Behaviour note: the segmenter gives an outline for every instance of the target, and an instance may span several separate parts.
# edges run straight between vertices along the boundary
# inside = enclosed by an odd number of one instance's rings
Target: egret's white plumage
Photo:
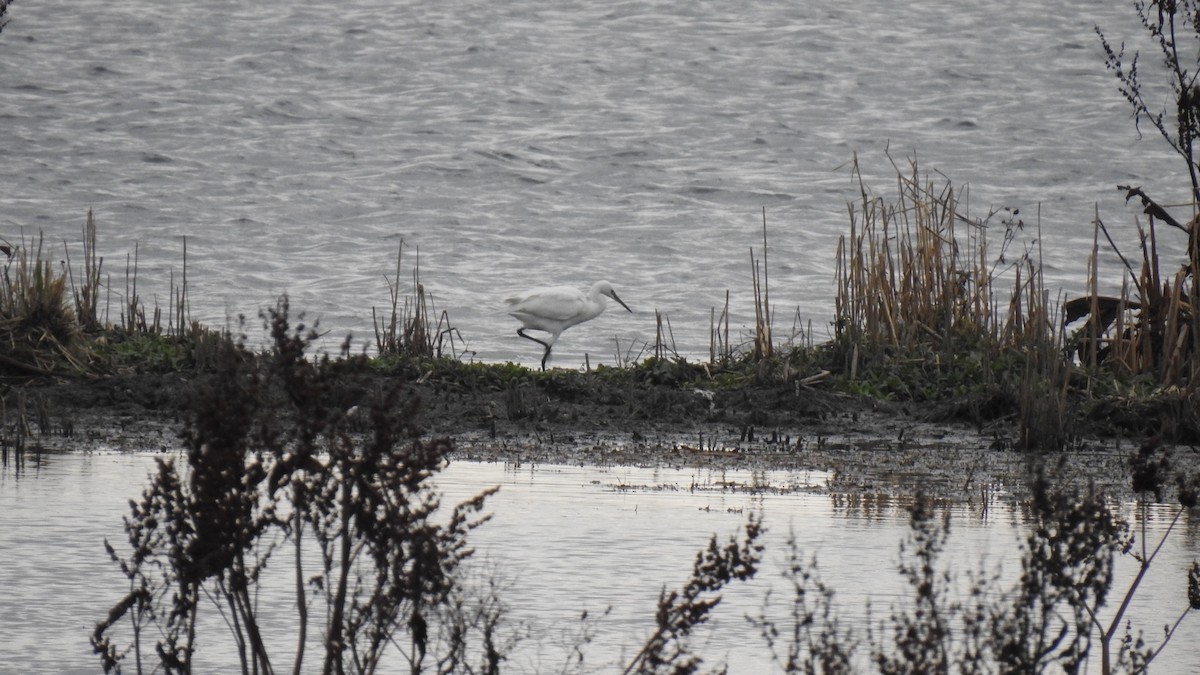
[[[605,296],[613,299],[628,311],[633,312],[617,295],[610,283],[606,281],[598,281],[585,293],[573,287],[567,286],[546,287],[533,289],[521,295],[507,298],[506,302],[509,306],[508,313],[524,324],[516,331],[520,336],[542,344],[545,348],[541,363],[543,371],[554,344],[565,329],[596,317],[603,312],[606,306]],[[551,334],[546,341],[527,335],[524,330],[538,330]]]

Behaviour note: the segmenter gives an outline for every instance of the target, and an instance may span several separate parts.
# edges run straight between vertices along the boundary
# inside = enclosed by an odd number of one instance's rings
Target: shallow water
[[[804,557],[816,555],[821,578],[836,591],[836,603],[843,625],[862,631],[868,601],[879,618],[901,594],[902,584],[893,571],[908,523],[902,500],[884,495],[864,499],[824,493],[826,474],[810,471],[749,473],[489,464],[455,462],[437,481],[451,503],[492,484],[502,488],[489,504],[495,518],[474,534],[482,574],[497,575],[510,610],[508,626],[526,625],[531,636],[517,645],[505,672],[557,672],[577,634],[583,609],[595,618],[611,605],[611,614],[594,622],[595,640],[585,650],[586,662],[607,671],[630,657],[650,631],[657,593],[685,582],[695,553],[714,532],[723,540],[735,532],[749,510],[761,510],[768,526],[766,563],[755,580],[730,587],[711,627],[698,633],[694,643],[709,664],[727,660],[731,673],[760,672],[769,666],[763,642],[743,617],[757,614],[769,587],[784,593],[778,574],[788,530],[794,531]],[[0,673],[96,673],[87,640],[94,625],[123,593],[122,577],[103,552],[105,536],[121,550],[121,522],[129,499],[138,497],[155,455],[95,452],[45,456],[19,473],[10,466],[0,472],[0,586],[6,589],[0,621]],[[981,563],[1011,579],[1016,572],[1019,513],[998,501],[984,514],[975,506],[952,507],[952,535],[944,558],[961,580]],[[1186,518],[1168,542],[1132,606],[1132,618],[1151,635],[1180,609],[1187,566],[1200,552],[1200,523]],[[1200,644],[1200,621],[1194,616],[1184,623],[1153,673],[1190,673],[1197,661],[1194,645]],[[202,624],[202,662],[210,672],[233,667],[233,653],[221,626]],[[268,632],[268,640],[291,641],[294,630],[288,594],[282,592],[276,622]],[[1154,508],[1148,526],[1152,535],[1162,531],[1167,508]],[[1129,564],[1120,565],[1118,588],[1132,577]]]
[[[384,308],[400,238],[410,247],[401,276],[407,293],[418,246],[422,282],[466,340],[465,354],[486,360],[537,363],[539,347],[518,338],[501,299],[531,286],[610,279],[636,314],[612,313],[570,332],[556,352],[561,366],[612,361],[655,335],[654,309],[667,314],[676,347],[685,354],[708,354],[710,313],[731,292],[734,335],[753,321],[749,249],[761,246],[762,208],[770,224],[770,279],[779,335],[791,332],[795,311],[820,341],[829,334],[836,238],[849,229],[845,205],[859,193],[846,165],[856,153],[875,191],[889,194],[895,181],[883,149],[970,185],[969,211],[978,218],[999,207],[1021,208],[1031,239],[1039,210],[1046,276],[1054,288],[1083,291],[1095,207],[1131,251],[1133,213],[1113,186],[1139,184],[1166,204],[1188,195],[1181,164],[1154,134],[1140,140],[1092,29],[1099,23],[1117,43],[1141,31],[1127,3],[1055,2],[964,3],[930,0],[896,4],[877,0],[838,5],[751,0],[734,10],[714,2],[391,2],[352,0],[334,10],[286,1],[181,3],[48,0],[14,6],[0,45],[0,186],[0,235],[11,240],[45,231],[50,256],[80,258],[79,233],[87,208],[97,210],[110,319],[117,320],[130,254],[139,245],[137,294],[149,305],[169,306],[169,283],[182,278],[185,235],[191,316],[217,328],[254,315],[282,293],[330,332],[331,344],[352,331],[360,346],[372,340],[371,307]],[[1101,268],[1113,286],[1121,280],[1117,259],[1109,253]]]

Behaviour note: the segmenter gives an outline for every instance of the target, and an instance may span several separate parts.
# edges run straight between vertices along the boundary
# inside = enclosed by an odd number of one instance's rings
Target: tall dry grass
[[[45,374],[54,369],[54,362],[64,360],[77,369],[82,369],[81,357],[77,349],[79,329],[75,314],[67,303],[67,275],[49,262],[44,253],[44,240],[40,235],[35,239],[6,244],[4,248],[7,258],[3,265],[3,275],[0,279],[0,338],[3,342],[0,360],[7,369],[28,374]]]
[[[89,210],[82,228],[82,259],[73,255],[74,246],[63,240],[61,263],[52,264],[43,235],[0,244],[4,274],[0,281],[0,368],[9,373],[65,375],[107,370],[98,353],[115,342],[125,343],[128,352],[130,339],[141,340],[147,349],[160,349],[165,336],[175,349],[183,349],[192,363],[204,361],[213,344],[225,338],[223,334],[209,330],[190,318],[187,273],[187,240],[183,244],[183,271],[179,284],[172,269],[170,283],[171,307],[147,306],[138,291],[138,246],[127,258],[124,293],[115,289],[112,281],[103,274],[104,258],[98,254],[98,226],[93,210]],[[118,319],[110,323],[110,307],[116,296]]]
[[[372,307],[372,315],[377,353],[381,356],[400,356],[441,357],[445,355],[456,357],[465,349],[465,342],[458,330],[451,325],[448,312],[444,310],[439,314],[431,308],[432,301],[420,280],[419,249],[412,270],[412,293],[404,296],[401,291],[401,278],[404,243],[402,239],[398,245],[394,277],[385,279],[389,290],[390,305],[386,316]]]
[[[1200,298],[1196,277],[1200,256],[1196,234],[1200,224],[1200,216],[1180,224],[1140,189],[1122,186],[1130,199],[1138,196],[1148,217],[1145,223],[1136,220],[1138,256],[1126,256],[1104,222],[1097,215],[1090,259],[1088,293],[1065,302],[1064,323],[1074,327],[1068,343],[1071,355],[1089,374],[1087,387],[1111,398],[1110,406],[1150,420],[1145,410],[1158,411],[1146,431],[1170,438],[1193,437],[1200,432],[1200,318],[1196,311]],[[1106,245],[1120,258],[1123,269],[1120,290],[1114,295],[1102,295],[1099,289],[1103,271],[1099,263],[1102,245]],[[1181,252],[1165,244],[1160,232],[1164,224],[1187,233],[1186,251]]]
[[[855,158],[852,170],[859,181],[861,200],[849,205],[850,233],[839,240],[837,253],[834,343],[844,371],[852,381],[883,374],[892,387],[1000,387],[1016,398],[1022,423],[1021,444],[1026,447],[1061,447],[1071,435],[1067,401],[1069,371],[1062,357],[1063,339],[1057,304],[1050,299],[1041,274],[1038,251],[1030,246],[1015,256],[1010,252],[1026,226],[1016,211],[1004,218],[1004,236],[997,253],[989,249],[989,222],[999,211],[982,220],[972,219],[964,207],[963,193],[948,180],[937,183],[922,175],[916,160],[903,169],[896,165],[896,195],[892,201],[873,194],[864,183]],[[919,400],[923,395],[907,389],[908,395]],[[1012,370],[1020,372],[1019,381],[1013,381]]]
[[[709,366],[726,365],[732,363],[740,352],[752,362],[757,363],[769,360],[775,355],[776,346],[772,332],[773,326],[773,309],[770,303],[770,292],[768,262],[768,233],[766,211],[764,206],[762,235],[763,249],[758,255],[752,245],[749,251],[749,257],[754,308],[754,326],[746,341],[739,344],[731,343],[730,328],[730,292],[726,290],[724,304],[719,314],[716,307],[711,308],[709,334],[710,338],[709,353]]]
[[[81,329],[85,331],[99,330],[103,325],[99,313],[99,299],[101,288],[101,271],[104,260],[98,256],[96,247],[97,235],[97,228],[93,210],[89,208],[83,227],[82,238],[83,248],[82,271],[77,281],[69,247],[64,241],[63,245],[67,276],[70,283],[74,305],[75,316]]]
[[[1123,253],[1102,220],[1097,216],[1089,265],[1089,294],[1066,302],[1066,322],[1084,321],[1075,332],[1075,348],[1078,360],[1093,369],[1104,368],[1121,375],[1150,376],[1159,387],[1195,391],[1200,377],[1200,318],[1195,310],[1200,297],[1195,274],[1200,258],[1196,235],[1200,217],[1194,218],[1186,225],[1174,224],[1188,233],[1187,251],[1181,257],[1174,251],[1160,251],[1158,218],[1153,214],[1165,212],[1136,188],[1126,188],[1130,197],[1141,196],[1149,217],[1147,223],[1137,222],[1139,260],[1136,268]],[[1120,293],[1114,296],[1100,295],[1100,235],[1121,259],[1124,271]],[[1172,253],[1177,257],[1173,263],[1163,260]]]
[[[732,361],[734,353],[733,346],[730,341],[729,318],[730,294],[728,289],[725,294],[725,301],[721,313],[717,314],[715,307],[710,310],[710,355],[709,360],[710,364],[726,363]]]
[[[836,336],[863,350],[900,350],[932,343],[948,348],[952,336],[978,337],[999,343],[1004,333],[993,287],[996,274],[987,257],[986,229],[960,213],[959,193],[949,181],[939,187],[922,179],[915,161],[907,174],[897,169],[897,198],[893,203],[872,195],[862,182],[855,159],[854,173],[860,177],[861,202],[849,205],[850,235],[839,240],[837,253]]]

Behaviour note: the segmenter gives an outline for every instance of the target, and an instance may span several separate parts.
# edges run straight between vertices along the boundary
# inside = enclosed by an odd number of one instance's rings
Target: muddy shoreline
[[[558,464],[772,471],[817,470],[831,472],[826,489],[850,492],[925,492],[970,501],[992,493],[1021,494],[1030,463],[1038,458],[1013,450],[1017,430],[1012,418],[970,423],[945,419],[964,402],[954,401],[935,405],[897,404],[794,384],[727,389],[620,383],[566,371],[560,376],[500,385],[467,379],[410,378],[374,373],[353,373],[340,378],[330,394],[334,404],[348,410],[365,405],[387,387],[401,386],[401,400],[419,399],[416,423],[425,437],[449,437],[455,444],[454,458],[524,466]],[[32,432],[30,444],[46,451],[174,451],[182,448],[181,434],[200,379],[175,372],[82,379],[50,378],[9,378],[4,383],[4,403],[11,417],[23,406]],[[1145,438],[1136,433],[1126,436],[1098,436],[1079,439],[1058,461],[1068,474],[1098,484],[1115,495],[1127,492],[1127,458]],[[1195,447],[1179,446],[1173,454],[1191,465],[1198,462]]]

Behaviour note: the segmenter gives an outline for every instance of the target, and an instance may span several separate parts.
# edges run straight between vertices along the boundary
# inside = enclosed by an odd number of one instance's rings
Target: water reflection
[[[874,521],[893,520],[900,517],[900,513],[911,507],[913,501],[911,495],[897,495],[886,493],[864,492],[856,492],[840,493],[834,492],[829,495],[833,513],[847,519],[868,520]]]
[[[896,569],[899,544],[907,534],[911,496],[901,491],[830,492],[831,474],[818,471],[762,471],[484,464],[455,461],[436,481],[452,504],[492,484],[502,488],[490,503],[495,519],[474,534],[479,577],[499,576],[512,625],[529,632],[506,665],[510,673],[560,670],[584,631],[592,631],[585,662],[604,671],[631,657],[650,630],[658,591],[685,582],[696,552],[715,532],[723,542],[755,511],[765,515],[767,556],[757,579],[730,587],[712,622],[693,642],[709,664],[727,660],[733,673],[771,670],[760,635],[744,618],[760,614],[768,591],[788,602],[780,574],[789,535],[795,538],[801,560],[817,559],[822,580],[835,591],[835,606],[843,625],[863,635],[869,603],[877,620],[907,595]],[[144,486],[156,456],[145,454],[74,453],[27,458],[22,468],[11,462],[0,471],[0,587],[7,589],[0,619],[0,664],[31,666],[36,672],[93,673],[98,668],[86,639],[95,623],[122,594],[124,579],[103,553],[102,540],[124,543],[121,520]],[[1028,513],[1021,505],[993,494],[989,501],[938,501],[937,510],[951,514],[951,535],[943,558],[960,584],[981,567],[1010,580],[1019,574],[1019,547]],[[1200,517],[1183,517],[1131,606],[1130,618],[1155,638],[1162,623],[1177,616],[1187,566],[1200,552]],[[1189,645],[1200,644],[1200,620],[1184,621],[1157,672],[1186,672],[1193,657]],[[219,671],[234,665],[228,637],[215,627],[204,645],[206,662]],[[1169,506],[1155,505],[1146,510],[1147,538],[1154,542],[1175,515]],[[278,640],[288,639],[291,607],[286,584],[278,584]],[[1115,593],[1123,593],[1135,571],[1129,559],[1119,562]],[[1133,504],[1125,504],[1123,516],[1137,517]],[[269,604],[276,591],[268,591],[261,601]]]
[[[27,471],[31,470],[35,472],[40,468],[46,456],[39,447],[27,448],[23,442],[10,443],[6,438],[0,442],[0,465],[6,474],[11,470],[14,477],[18,477]]]

